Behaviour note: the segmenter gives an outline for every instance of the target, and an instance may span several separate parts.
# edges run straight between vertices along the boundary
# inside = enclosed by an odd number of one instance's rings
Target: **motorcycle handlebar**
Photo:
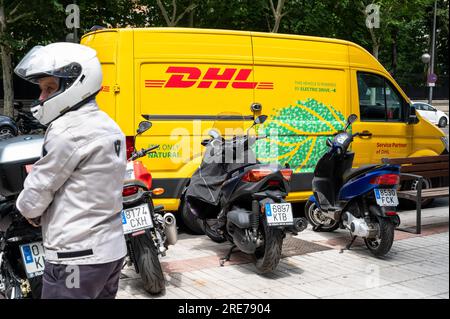
[[[154,150],[160,147],[159,145],[156,145],[146,149],[141,149],[141,150],[134,153],[130,158],[132,161],[137,159],[143,157]]]

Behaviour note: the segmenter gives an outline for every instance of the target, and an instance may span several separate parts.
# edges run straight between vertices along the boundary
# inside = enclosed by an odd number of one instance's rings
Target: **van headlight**
[[[442,143],[443,143],[445,148],[447,151],[448,153],[449,151],[449,141],[448,136],[442,136],[441,139]]]

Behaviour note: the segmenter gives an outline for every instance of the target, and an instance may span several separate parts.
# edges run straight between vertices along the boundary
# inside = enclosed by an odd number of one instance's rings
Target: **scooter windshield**
[[[243,166],[242,161],[244,149],[244,141],[246,137],[246,127],[250,127],[252,119],[247,119],[239,113],[219,113],[216,117],[211,129],[209,137],[210,141],[206,146],[202,162],[197,170],[193,175],[186,194],[187,197],[194,197],[205,202],[215,205],[219,203],[222,184],[229,178],[229,174],[232,170]]]

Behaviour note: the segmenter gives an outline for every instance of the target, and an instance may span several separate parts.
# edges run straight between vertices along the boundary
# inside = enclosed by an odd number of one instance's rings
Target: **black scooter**
[[[292,169],[275,164],[260,164],[250,147],[261,137],[248,136],[249,129],[245,136],[235,136],[229,139],[224,139],[215,129],[209,132],[211,138],[203,141],[202,145],[207,147],[199,168],[192,176],[190,183],[185,191],[185,203],[192,214],[203,221],[206,235],[216,242],[223,242],[227,240],[233,244],[228,254],[221,261],[222,267],[229,259],[235,247],[244,253],[254,255],[256,268],[259,273],[267,273],[275,270],[281,257],[282,244],[287,232],[295,234],[304,230],[307,225],[306,218],[293,218],[291,203],[286,203],[285,198],[289,191],[289,183],[292,173]],[[259,116],[252,125],[261,124],[266,120],[268,116]]]

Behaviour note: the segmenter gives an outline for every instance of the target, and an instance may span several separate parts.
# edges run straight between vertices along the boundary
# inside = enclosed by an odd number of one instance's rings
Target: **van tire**
[[[184,224],[188,231],[195,235],[203,235],[205,234],[204,225],[203,221],[193,214],[189,208],[185,201],[183,201],[181,207],[181,220],[183,224]]]
[[[444,128],[447,126],[447,119],[445,117],[441,117],[439,120],[438,125],[439,127]]]
[[[399,198],[399,203],[402,209],[404,209],[411,210],[416,208],[416,202],[411,200],[401,198],[400,200]],[[401,190],[416,190],[417,188],[417,181],[404,181],[401,186]],[[432,182],[429,178],[424,178],[423,181],[422,189],[432,188]],[[435,200],[432,198],[428,199],[422,200],[421,208],[425,208],[431,205],[431,203]]]
[[[136,261],[139,272],[144,285],[144,289],[151,294],[159,294],[165,292],[165,281],[163,273],[156,248],[153,242],[149,237],[149,234],[145,233],[146,234],[130,238]]]

